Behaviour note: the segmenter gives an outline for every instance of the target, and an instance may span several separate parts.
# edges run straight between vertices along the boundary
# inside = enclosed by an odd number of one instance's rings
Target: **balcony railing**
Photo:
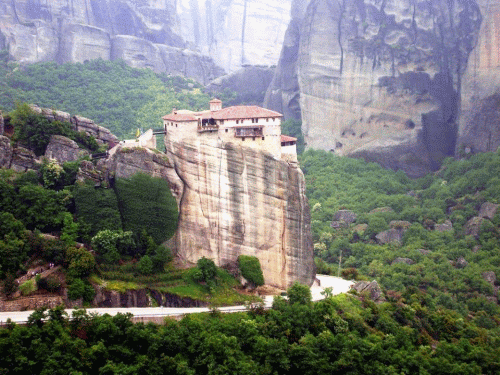
[[[235,131],[235,137],[261,137],[263,134],[262,126],[257,128],[236,128]]]
[[[202,133],[200,132],[215,131],[219,129],[218,125],[198,125],[198,132]]]

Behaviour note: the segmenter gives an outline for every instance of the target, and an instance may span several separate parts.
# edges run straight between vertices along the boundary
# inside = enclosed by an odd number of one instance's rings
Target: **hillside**
[[[307,192],[312,209],[312,225],[318,273],[328,272],[368,280],[376,279],[392,299],[397,300],[409,292],[416,301],[433,309],[450,309],[488,329],[498,330],[500,311],[498,304],[499,283],[496,278],[500,273],[499,243],[500,231],[498,176],[500,169],[500,152],[480,154],[467,159],[445,161],[440,171],[418,180],[410,180],[402,173],[383,169],[379,165],[337,156],[321,151],[306,151],[301,158],[301,164],[306,176]],[[342,268],[338,270],[339,261]]]

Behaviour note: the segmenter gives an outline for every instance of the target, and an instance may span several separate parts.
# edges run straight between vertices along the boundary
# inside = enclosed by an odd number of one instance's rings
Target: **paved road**
[[[194,313],[207,312],[211,310],[207,307],[193,308],[179,308],[146,307],[142,308],[90,308],[85,310],[89,313],[102,315],[107,314],[114,316],[119,313],[131,313],[134,317],[141,318],[158,318],[172,316],[180,316]],[[332,288],[332,294],[346,293],[354,282],[331,276],[317,275],[316,278],[320,281],[320,286],[314,285],[311,288],[311,292],[314,302],[325,297],[321,294],[327,286]],[[28,318],[34,311],[20,311],[18,312],[0,312],[0,325],[6,322],[9,318],[14,322],[21,324],[26,323]],[[220,312],[234,312],[247,310],[245,306],[231,306],[218,308]],[[265,296],[264,301],[265,308],[272,307],[273,296]],[[70,317],[74,309],[65,309]]]

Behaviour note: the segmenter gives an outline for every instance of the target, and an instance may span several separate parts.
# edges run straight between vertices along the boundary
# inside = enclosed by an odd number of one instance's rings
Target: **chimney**
[[[210,111],[217,111],[222,109],[222,101],[218,99],[214,98],[209,102],[210,106]]]

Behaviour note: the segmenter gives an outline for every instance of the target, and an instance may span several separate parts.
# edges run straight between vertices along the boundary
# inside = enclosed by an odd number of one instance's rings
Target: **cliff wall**
[[[219,144],[217,140],[201,142],[198,138],[175,143],[167,139],[165,143],[167,150],[166,156],[146,149],[132,149],[120,146],[111,152],[110,158],[99,162],[99,169],[106,170],[116,177],[128,178],[139,171],[168,180],[173,195],[177,200],[179,211],[178,229],[170,245],[180,259],[193,263],[203,256],[212,259],[219,266],[234,266],[240,254],[259,257],[266,284],[286,289],[295,281],[311,284],[314,277],[314,268],[309,206],[305,194],[305,182],[302,172],[296,165],[276,160],[268,154],[245,147],[240,147],[229,143]]]
[[[267,91],[265,105],[276,110],[282,110],[288,118],[302,117],[304,135],[309,146],[333,151],[338,154],[363,157],[396,169],[402,169],[413,176],[420,176],[438,167],[443,157],[454,156],[457,145],[489,131],[477,129],[479,113],[488,112],[492,118],[496,116],[498,78],[496,73],[497,41],[498,1],[437,0],[433,1],[311,0],[303,13],[297,12],[290,25],[273,83]],[[294,6],[304,10],[305,0],[294,0]],[[486,120],[489,130],[496,121]],[[471,145],[479,149],[487,149],[485,141],[484,146]],[[493,139],[488,147],[496,147]],[[490,139],[496,138],[493,130]]]
[[[28,0],[0,0],[0,49],[8,47],[12,57],[23,63],[32,63],[41,61],[78,62],[99,58],[107,60],[121,58],[134,67],[147,67],[159,72],[165,72],[175,75],[186,75],[205,84],[228,71],[234,71],[245,65],[259,65],[270,66],[276,64],[286,28],[289,24],[291,0],[210,0],[201,2],[189,0]]]
[[[467,149],[473,152],[480,152],[495,151],[500,145],[500,77],[498,73],[500,66],[500,0],[478,0],[483,20],[480,30],[478,42],[469,59],[469,63],[463,77],[462,92],[462,104],[457,145],[457,151],[461,152]]]
[[[24,64],[46,61],[55,61],[59,63],[84,61],[99,58],[107,60],[121,58],[133,67],[150,68],[157,72],[164,72],[175,75],[185,75],[205,84],[224,73],[224,70],[216,65],[212,59],[195,51],[185,50],[186,45],[181,36],[176,33],[178,22],[176,11],[176,0],[58,0],[54,1],[38,0],[0,0],[0,49],[8,47],[11,55],[18,61]]]
[[[314,269],[309,207],[305,193],[305,182],[301,169],[285,162],[276,160],[268,154],[248,148],[215,141],[185,140],[181,142],[170,141],[167,136],[165,141],[168,157],[174,166],[176,180],[168,179],[176,186],[182,183],[182,189],[176,188],[179,208],[179,227],[173,242],[177,255],[189,262],[195,262],[203,256],[213,259],[217,265],[222,266],[235,263],[239,255],[249,255],[259,257],[266,284],[286,288],[296,281],[311,284],[314,277]]]

